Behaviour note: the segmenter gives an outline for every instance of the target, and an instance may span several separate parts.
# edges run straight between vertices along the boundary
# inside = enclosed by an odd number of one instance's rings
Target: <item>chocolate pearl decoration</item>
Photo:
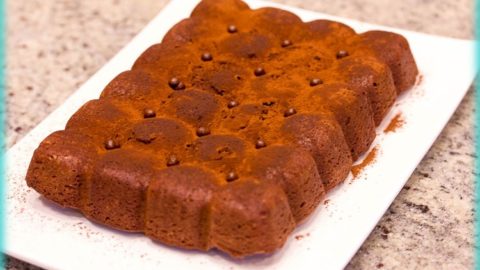
[[[145,109],[143,113],[144,118],[152,118],[156,116],[156,112],[154,110],[150,109]]]
[[[199,127],[196,132],[196,135],[199,137],[205,136],[210,134],[210,130],[207,128],[203,127]]]
[[[336,57],[338,59],[339,59],[349,56],[349,53],[348,52],[344,50],[341,50],[337,52]]]
[[[174,89],[177,90],[184,90],[185,88],[185,86],[183,82],[180,82],[176,88]]]
[[[229,101],[227,105],[228,109],[229,107],[230,109],[235,107],[238,106],[238,102],[233,100],[231,101]]]
[[[171,78],[169,82],[169,86],[173,89],[176,89],[180,83],[180,80],[178,78],[174,77],[172,78]]]
[[[260,149],[261,148],[266,147],[266,144],[264,140],[260,139],[258,139],[255,144],[256,149]]]
[[[105,149],[110,150],[115,149],[120,147],[114,140],[110,139],[108,140],[104,143]]]
[[[271,106],[275,104],[275,102],[273,101],[266,101],[268,102],[263,102],[262,105],[267,106]]]
[[[287,109],[284,113],[284,117],[288,117],[293,115],[297,113],[295,109],[294,108],[291,108]]]
[[[282,41],[281,46],[284,48],[292,45],[292,42],[290,40],[286,39]]]
[[[174,155],[170,155],[167,159],[167,165],[168,167],[178,165],[180,162],[176,156]]]
[[[227,31],[230,33],[236,33],[238,30],[236,26],[234,25],[230,25],[227,27]]]
[[[226,181],[229,182],[231,182],[238,179],[238,176],[236,172],[232,171],[228,172],[230,173],[227,173],[226,177]]]
[[[255,76],[258,76],[256,77],[261,76],[266,74],[266,73],[264,69],[260,67],[259,67],[255,69],[254,72]]]
[[[201,60],[204,61],[209,61],[213,60],[213,57],[210,53],[206,52],[208,53],[203,53],[201,57]]]
[[[310,81],[310,86],[316,86],[323,83],[323,81],[321,79],[315,78]]]
[[[169,82],[169,86],[174,90],[184,90],[185,88],[185,84],[178,79],[179,78],[174,77],[172,78],[171,78]]]

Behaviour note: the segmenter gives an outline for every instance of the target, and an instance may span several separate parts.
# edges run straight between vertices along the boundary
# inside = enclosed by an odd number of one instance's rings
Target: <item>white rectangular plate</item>
[[[234,261],[217,252],[195,252],[172,248],[153,242],[140,234],[122,233],[90,222],[77,212],[58,208],[47,202],[26,186],[24,178],[33,151],[45,136],[56,130],[62,129],[70,116],[85,102],[98,97],[105,85],[119,73],[130,68],[135,59],[149,46],[160,41],[162,37],[175,23],[188,16],[199,0],[173,0],[147,27],[61,106],[8,151],[7,180],[7,237],[6,250],[8,254],[46,268],[65,269],[274,269],[341,269],[347,264],[389,206],[450,118],[471,84],[476,72],[473,65],[474,53],[474,42],[451,39],[373,25],[276,4],[258,1],[248,1],[252,8],[267,6],[279,7],[294,12],[305,21],[324,18],[345,22],[359,32],[374,29],[380,29],[400,33],[408,39],[423,78],[415,88],[400,97],[394,108],[377,132],[378,136],[374,143],[378,150],[376,161],[370,165],[353,181],[351,177],[328,195],[328,206],[322,204],[307,222],[296,229],[282,250],[269,257],[257,257],[241,261]],[[383,129],[399,111],[406,123],[395,132],[383,133]]]

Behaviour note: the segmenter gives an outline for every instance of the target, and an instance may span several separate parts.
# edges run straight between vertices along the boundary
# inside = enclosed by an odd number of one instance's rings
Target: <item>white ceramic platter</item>
[[[163,36],[175,23],[188,16],[199,0],[172,0],[150,24],[108,63],[57,109],[7,152],[7,223],[6,253],[18,258],[49,269],[259,269],[341,269],[347,264],[399,192],[453,113],[471,84],[476,72],[473,67],[474,45],[472,41],[457,40],[367,24],[314,12],[261,1],[247,1],[254,8],[269,6],[278,7],[294,12],[305,21],[324,18],[345,22],[359,32],[374,29],[381,29],[400,33],[408,39],[423,78],[415,88],[400,97],[392,111],[378,130],[378,136],[374,144],[378,149],[375,162],[371,164],[354,180],[350,178],[328,195],[329,205],[321,205],[308,221],[296,229],[282,250],[269,257],[257,257],[241,261],[234,261],[217,252],[194,252],[171,248],[153,242],[140,234],[121,233],[90,222],[77,212],[58,208],[47,202],[26,186],[24,179],[31,155],[42,139],[55,130],[62,129],[70,116],[85,102],[98,97],[105,85],[119,73],[130,68],[135,59],[149,46],[160,41]],[[395,132],[386,133],[382,132],[394,116],[400,112],[405,123]]]

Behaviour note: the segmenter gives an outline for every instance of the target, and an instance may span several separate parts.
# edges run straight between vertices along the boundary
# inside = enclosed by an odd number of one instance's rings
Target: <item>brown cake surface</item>
[[[50,134],[35,151],[26,176],[27,184],[52,201],[62,206],[78,209],[90,219],[121,230],[143,232],[148,236],[165,244],[191,249],[207,250],[216,248],[236,257],[272,252],[281,247],[295,226],[311,214],[327,192],[346,178],[354,161],[369,148],[375,136],[375,129],[395,102],[396,96],[413,85],[418,72],[407,41],[398,34],[376,31],[359,34],[344,24],[323,20],[304,23],[294,14],[275,8],[251,9],[239,0],[203,0],[192,13],[191,17],[180,22],[167,33],[161,43],[152,46],[139,57],[131,69],[117,76],[103,91],[100,98],[88,102],[71,117],[65,129]]]

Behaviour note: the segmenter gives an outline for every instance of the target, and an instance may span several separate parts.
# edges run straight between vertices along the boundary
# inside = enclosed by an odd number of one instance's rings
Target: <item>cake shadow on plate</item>
[[[49,200],[42,197],[37,198],[45,208],[67,217],[78,218],[82,218],[81,222],[84,227],[77,227],[78,223],[71,226],[71,230],[83,230],[82,234],[95,234],[92,232],[105,231],[116,236],[124,237],[130,239],[120,239],[119,241],[126,240],[125,244],[129,244],[127,241],[140,238],[144,238],[144,233],[124,231],[118,229],[114,229],[104,224],[86,218],[79,210],[63,207]],[[171,246],[153,239],[149,239],[149,243],[157,245],[161,253],[163,248],[164,249],[175,252],[181,253],[188,256],[209,256],[212,258],[219,259],[241,265],[243,264],[248,265],[252,264],[259,265],[265,264],[265,266],[270,265],[272,261],[281,256],[285,252],[282,249],[277,252],[268,254],[259,254],[241,258],[232,257],[218,249],[212,249],[206,252],[202,251]],[[89,228],[84,226],[92,226]],[[293,239],[288,240],[292,241]]]
[[[217,249],[212,249],[206,252],[202,251],[171,246],[153,239],[149,239],[149,243],[157,245],[159,249],[165,249],[184,254],[188,256],[210,256],[214,258],[234,263],[238,265],[249,265],[254,264],[257,266],[265,265],[266,266],[271,265],[271,263],[281,257],[286,251],[285,247],[296,242],[295,236],[299,232],[310,226],[322,211],[323,202],[313,213],[300,224],[296,228],[291,234],[289,238],[286,242],[284,248],[278,250],[274,253],[253,255],[241,258],[231,256]],[[144,238],[144,234],[139,232],[134,232],[124,231],[112,228],[107,225],[86,218],[79,210],[64,207],[41,196],[37,198],[45,208],[61,215],[72,218],[80,218],[83,227],[77,227],[78,223],[72,224],[71,229],[74,230],[82,230],[82,234],[94,234],[102,230],[106,231],[116,236],[125,237],[131,239],[120,239],[119,241],[123,240],[128,241],[133,239]],[[336,188],[331,192],[335,192]]]
[[[75,209],[69,208],[64,207],[42,196],[39,196],[38,199],[41,203],[41,205],[50,210],[60,214],[60,215],[64,215],[70,217],[80,218],[84,218],[84,215],[79,211]]]

